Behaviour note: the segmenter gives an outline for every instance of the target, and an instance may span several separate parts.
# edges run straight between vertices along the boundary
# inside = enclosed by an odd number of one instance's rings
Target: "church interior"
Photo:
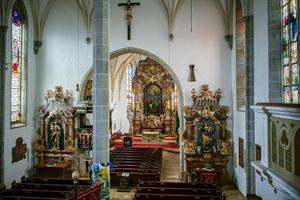
[[[300,83],[298,23],[300,0],[46,0],[0,0],[0,9],[0,199],[76,199],[149,200],[153,199],[192,200],[196,199],[215,200],[260,200],[300,200]]]

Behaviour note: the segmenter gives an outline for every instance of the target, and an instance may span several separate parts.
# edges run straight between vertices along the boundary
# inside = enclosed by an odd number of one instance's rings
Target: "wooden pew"
[[[203,184],[197,183],[195,184],[179,182],[170,182],[148,181],[140,181],[137,187],[137,191],[135,195],[135,200],[154,200],[158,199],[171,200],[193,200],[197,199],[206,200],[222,200],[226,199],[216,185],[207,184]]]
[[[178,194],[166,194],[140,193],[136,193],[135,196],[135,200],[224,200],[224,197],[222,197],[218,195],[196,195]]]
[[[140,181],[138,185],[138,187],[172,187],[189,188],[198,188],[213,189],[217,189],[217,185],[213,184],[209,184],[195,183],[175,182],[169,182],[151,181]]]
[[[20,183],[13,182],[11,189],[7,189],[0,194],[0,199],[39,199],[44,200],[42,199],[56,200],[67,199],[72,197],[74,193],[74,189],[73,180],[69,179],[51,179],[31,177],[21,177],[22,182]],[[79,180],[79,183],[77,187],[77,193],[90,190],[89,181],[85,180]]]
[[[135,186],[139,180],[159,180],[160,176],[162,157],[162,149],[147,148],[143,149],[144,148],[121,148],[115,150],[111,152],[110,158],[112,163],[112,168],[110,173],[111,177],[111,186],[120,186],[120,180],[122,177],[122,173],[129,173],[130,175],[128,181],[131,186]]]

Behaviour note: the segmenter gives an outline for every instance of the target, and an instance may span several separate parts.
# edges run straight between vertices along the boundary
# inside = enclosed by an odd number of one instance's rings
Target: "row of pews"
[[[225,200],[226,198],[218,188],[216,185],[208,184],[195,184],[179,182],[170,182],[148,181],[140,181],[137,186],[137,191],[135,195],[135,200],[193,200]]]
[[[110,158],[112,165],[110,174],[111,178],[111,186],[118,186],[122,185],[122,183],[126,182],[125,185],[131,186],[135,187],[139,180],[144,180],[159,181],[160,179],[161,168],[162,158],[162,149],[148,148],[118,148],[110,152]]]
[[[53,179],[30,177],[22,177],[21,183],[13,182],[10,189],[7,189],[0,193],[0,200],[4,199],[10,200],[8,199],[27,200],[32,199],[32,200],[36,199],[43,200],[74,200],[76,195],[76,199],[81,200],[79,199],[84,199],[88,196],[91,197],[95,196],[99,196],[100,189],[100,185],[95,186],[91,188],[88,180],[79,180],[76,189],[74,188],[73,180],[69,179],[70,180],[64,179]],[[93,200],[99,199],[96,197],[94,198],[87,198]]]

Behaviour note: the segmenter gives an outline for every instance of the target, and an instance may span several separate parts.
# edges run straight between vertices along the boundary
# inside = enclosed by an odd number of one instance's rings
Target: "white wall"
[[[10,126],[10,77],[11,69],[9,64],[5,74],[5,97],[5,114],[4,118],[5,122],[4,143],[4,183],[8,188],[13,180],[17,180],[19,181],[22,176],[27,175],[33,167],[34,156],[33,153],[33,148],[32,144],[34,140],[35,130],[35,109],[36,105],[35,100],[36,92],[35,88],[36,82],[36,65],[35,56],[33,52],[33,25],[31,13],[30,8],[28,1],[24,1],[26,8],[28,16],[28,65],[27,98],[27,126],[18,128],[11,129]],[[22,137],[25,144],[27,144],[28,151],[27,158],[12,164],[12,149],[15,145],[16,138]],[[11,43],[11,28],[10,25],[7,31],[6,54],[6,63],[11,63],[11,53],[10,49]]]
[[[182,80],[182,86],[184,93],[184,103],[191,103],[190,90],[194,87],[198,89],[201,84],[206,83],[210,84],[212,89],[220,88],[224,89],[224,98],[221,103],[231,106],[232,102],[231,93],[231,84],[230,51],[224,37],[224,27],[223,20],[213,2],[204,0],[194,2],[194,9],[198,10],[193,14],[193,33],[190,32],[190,18],[189,3],[186,1],[178,15],[175,28],[175,37],[173,42],[169,42],[168,37],[168,26],[166,17],[160,0],[141,0],[141,6],[134,8],[133,12],[132,31],[132,40],[128,41],[126,35],[126,26],[124,12],[118,5],[119,1],[111,0],[110,48],[112,53],[112,51],[126,47],[134,47],[146,50],[156,55],[170,65],[179,79]],[[70,0],[64,1],[56,1],[53,8],[50,13],[46,24],[43,45],[38,56],[38,65],[42,67],[38,70],[40,103],[43,101],[41,96],[46,90],[54,87],[54,85],[61,84],[64,88],[69,89],[74,93],[74,102],[76,102],[76,94],[75,90],[76,84],[80,83],[84,75],[92,64],[92,44],[88,45],[84,42],[85,32],[81,16],[78,16],[78,9],[74,1]],[[196,71],[197,83],[187,83],[188,64],[196,64]]]

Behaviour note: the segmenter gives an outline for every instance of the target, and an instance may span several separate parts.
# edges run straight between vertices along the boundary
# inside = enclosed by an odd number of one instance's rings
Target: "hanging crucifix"
[[[127,3],[119,3],[118,6],[123,7],[124,7],[124,8],[126,12],[127,29],[127,39],[130,40],[131,38],[131,21],[133,17],[132,14],[132,8],[140,5],[140,2],[131,2],[131,0],[127,0]]]

